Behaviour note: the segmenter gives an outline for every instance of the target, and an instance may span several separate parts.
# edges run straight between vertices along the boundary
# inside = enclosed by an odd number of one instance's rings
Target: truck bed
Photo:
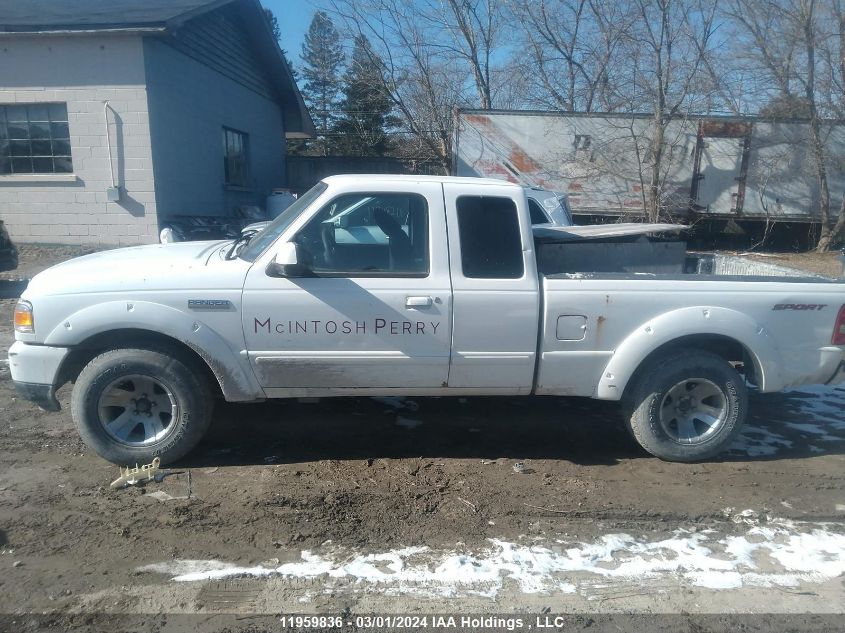
[[[666,255],[670,254],[665,248],[653,251],[654,259],[649,261],[633,260],[614,262],[617,256],[630,255],[631,249],[621,249],[617,254],[608,256],[601,266],[590,266],[588,262],[575,262],[564,271],[552,271],[554,267],[545,262],[546,266],[541,268],[541,274],[547,279],[633,279],[654,278],[666,280],[694,280],[759,282],[826,283],[845,284],[845,277],[831,277],[739,256],[714,253],[685,253],[681,263],[659,258],[661,254]]]
[[[712,337],[697,345],[709,350],[716,339],[741,341],[761,391],[770,392],[805,384],[826,383],[835,375],[841,359],[841,350],[829,343],[837,312],[845,301],[845,279],[831,279],[739,257],[692,253],[685,258],[685,270],[675,273],[611,272],[571,272],[541,275],[543,294],[540,359],[536,393],[618,399],[638,363],[625,364],[622,369],[613,366],[614,357],[635,357],[639,363],[648,353],[675,339],[706,333]]]
[[[761,280],[771,281],[842,282],[842,277],[835,278],[739,256],[718,253],[688,252],[686,242],[678,239],[662,239],[644,231],[647,226],[657,227],[665,225],[641,225],[640,233],[630,232],[617,235],[598,233],[577,234],[547,231],[539,233],[535,229],[535,246],[539,273],[547,278],[566,277],[571,278],[592,277],[617,278],[651,276],[688,279],[699,278],[748,281]]]

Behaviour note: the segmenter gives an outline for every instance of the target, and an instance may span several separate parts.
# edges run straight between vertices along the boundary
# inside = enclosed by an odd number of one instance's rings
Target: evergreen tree
[[[272,10],[268,8],[264,8],[265,17],[277,43],[281,46],[281,30],[277,19]],[[291,154],[304,154],[307,149],[306,141],[302,139],[295,139],[286,141],[287,147],[287,152]],[[289,58],[287,50],[281,49],[282,54],[294,80],[298,85],[300,80],[299,74]]]
[[[268,8],[264,8],[265,17],[270,27],[276,42],[281,46],[281,30],[277,19],[272,10]],[[283,57],[288,66],[295,81],[299,80],[299,74],[293,65],[288,55],[288,51],[284,49],[281,49]]]
[[[265,17],[277,42],[281,39],[281,32],[278,21],[275,15],[272,10],[268,8],[264,8]]]
[[[392,103],[384,86],[383,75],[383,62],[372,49],[366,37],[359,35],[355,37],[351,61],[344,78],[343,99],[340,106],[342,113],[333,130],[333,145],[337,153],[348,155],[369,156],[381,156],[389,154],[394,147],[389,132],[400,124],[398,118],[392,114]]]
[[[313,18],[302,46],[301,59],[303,63],[301,73],[303,79],[302,92],[304,100],[309,108],[317,130],[317,139],[309,145],[316,154],[328,155],[329,147],[327,135],[335,123],[340,90],[340,71],[344,58],[339,35],[328,15],[319,10]]]

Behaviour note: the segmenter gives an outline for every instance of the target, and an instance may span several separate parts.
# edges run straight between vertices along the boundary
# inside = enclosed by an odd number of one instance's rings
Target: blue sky
[[[273,11],[278,20],[282,34],[281,45],[288,53],[289,58],[296,67],[300,62],[299,56],[303,40],[316,8],[316,3],[312,0],[261,0],[262,4]]]

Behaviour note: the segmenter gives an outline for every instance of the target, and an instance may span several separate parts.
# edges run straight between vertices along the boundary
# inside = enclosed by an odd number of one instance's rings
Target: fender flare
[[[133,329],[163,334],[183,343],[196,352],[207,365],[217,379],[224,396],[229,401],[248,401],[263,399],[265,395],[250,368],[245,368],[224,338],[203,322],[169,306],[145,301],[117,300],[88,306],[63,319],[44,339],[45,346],[72,347],[80,344],[93,336],[115,330]]]
[[[781,357],[776,343],[763,326],[744,313],[721,307],[698,306],[682,308],[665,313],[638,326],[616,349],[605,367],[597,387],[596,397],[600,399],[620,400],[631,378],[647,357],[658,348],[677,339],[693,335],[719,335],[737,341],[747,350],[755,364],[756,374],[761,391],[778,390],[782,384],[780,371]]]

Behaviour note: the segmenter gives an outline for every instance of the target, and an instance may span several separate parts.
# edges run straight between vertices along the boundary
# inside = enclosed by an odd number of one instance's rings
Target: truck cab
[[[106,459],[121,463],[177,460],[193,448],[208,428],[215,399],[237,402],[277,398],[365,395],[574,395],[621,401],[624,421],[646,451],[665,459],[694,462],[722,451],[738,433],[748,408],[747,382],[766,392],[803,384],[840,382],[845,376],[845,313],[842,282],[830,279],[732,274],[729,266],[689,269],[683,245],[669,244],[668,254],[653,273],[641,273],[629,261],[618,271],[580,270],[569,255],[582,247],[570,240],[678,229],[670,226],[532,227],[529,198],[523,187],[493,179],[357,175],[328,177],[298,199],[263,230],[231,241],[153,245],[94,254],[60,264],[34,277],[15,312],[16,341],[9,352],[12,377],[22,395],[51,410],[60,407],[54,392],[65,382],[74,382],[71,410],[84,441]],[[583,260],[607,263],[615,237]]]
[[[527,393],[531,391],[537,342],[536,317],[539,307],[538,278],[526,197],[520,188],[506,183],[462,179],[457,182],[417,181],[409,191],[408,180],[368,178],[329,179],[314,206],[320,209],[314,214],[303,214],[282,230],[284,219],[245,247],[239,257],[252,262],[244,286],[242,313],[246,349],[260,383],[269,397],[309,395],[368,393],[440,394],[445,388],[456,393]]]

